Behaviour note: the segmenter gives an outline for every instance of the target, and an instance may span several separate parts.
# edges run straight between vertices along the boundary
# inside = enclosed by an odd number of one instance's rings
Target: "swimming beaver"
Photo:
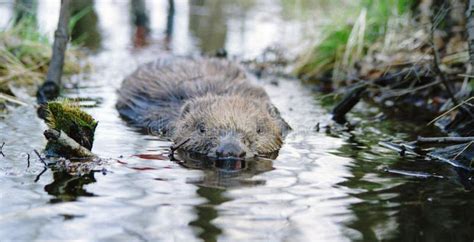
[[[251,84],[245,71],[239,65],[226,60],[202,58],[194,59],[177,57],[160,59],[141,67],[125,79],[119,91],[117,107],[121,116],[128,120],[134,125],[149,131],[159,131],[161,135],[169,136],[182,150],[200,153],[210,157],[225,158],[246,158],[273,153],[279,150],[282,144],[282,137],[291,127],[281,118],[278,109],[272,105],[268,96],[263,88]]]

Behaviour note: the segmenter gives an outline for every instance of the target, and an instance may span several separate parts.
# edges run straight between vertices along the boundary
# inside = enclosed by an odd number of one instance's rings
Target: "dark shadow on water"
[[[200,197],[204,198],[208,201],[194,207],[195,212],[196,210],[197,217],[195,220],[190,222],[189,225],[199,228],[198,236],[205,241],[217,241],[217,237],[222,233],[222,229],[212,223],[212,219],[213,220],[219,216],[218,212],[216,207],[225,202],[231,200],[224,196],[225,190],[217,188],[205,187],[202,186],[198,188],[197,193]]]
[[[78,197],[84,196],[87,197],[91,197],[95,195],[87,191],[84,187],[85,185],[96,182],[96,180],[94,176],[94,172],[91,172],[85,175],[80,176],[72,175],[67,172],[63,171],[54,171],[53,174],[54,181],[44,187],[46,192],[55,197],[50,200],[51,203],[55,203],[72,201],[76,201]]]

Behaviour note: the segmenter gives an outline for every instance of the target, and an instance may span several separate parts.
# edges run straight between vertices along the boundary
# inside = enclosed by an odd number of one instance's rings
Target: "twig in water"
[[[48,165],[44,160],[36,149],[34,151],[37,156],[38,156],[40,160],[44,165],[47,169]]]
[[[31,167],[30,166],[30,155],[31,154],[27,153],[27,168]]]
[[[455,160],[456,160],[459,155],[460,155],[470,147],[474,142],[474,141],[472,141],[468,143],[465,148],[464,148],[452,159]],[[472,161],[471,162],[472,164]]]
[[[47,168],[48,167],[43,167],[45,168],[41,171],[43,172],[40,172],[37,176],[34,181],[36,183],[38,180],[39,182],[40,177],[46,172]]]
[[[405,150],[405,154],[413,155],[417,157],[425,157],[429,158],[433,160],[438,160],[449,164],[452,166],[464,169],[471,171],[471,165],[470,167],[460,164],[453,159],[449,159],[437,154],[430,153],[422,154],[418,154],[410,145],[404,144],[394,144],[396,143],[381,141],[383,142],[379,142],[379,145],[399,153],[403,150]]]
[[[474,142],[474,137],[423,137],[419,136],[415,142],[415,143],[419,145],[422,144],[431,144],[435,143],[440,144],[460,144],[468,142]]]
[[[453,111],[463,105],[471,101],[472,100],[474,100],[474,97],[471,97],[466,100],[453,107],[445,112],[428,123],[427,126],[431,125],[432,124],[440,119],[449,113]]]
[[[381,146],[394,151],[400,154],[401,156],[412,155],[416,157],[421,157],[424,155],[418,154],[415,150],[415,148],[408,144],[397,144],[392,142],[386,141],[383,141],[379,142],[380,147]]]
[[[318,132],[320,131],[320,123],[318,122],[315,127],[315,131]]]
[[[5,143],[4,141],[0,147],[0,153],[4,158],[5,156],[5,154],[3,152],[3,148],[5,144]]]
[[[34,151],[37,156],[39,157],[40,161],[44,164],[44,168],[37,176],[34,181],[36,183],[38,180],[39,182],[40,177],[45,173],[48,168],[48,165],[44,160],[36,149]]]
[[[426,173],[422,172],[410,171],[400,170],[396,169],[384,168],[383,171],[388,173],[401,175],[414,177],[423,178],[428,178],[433,177],[443,179],[444,177],[439,175]]]

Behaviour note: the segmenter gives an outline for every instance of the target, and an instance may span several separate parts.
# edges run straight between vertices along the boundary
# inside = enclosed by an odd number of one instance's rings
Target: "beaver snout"
[[[218,146],[216,150],[216,156],[219,158],[245,158],[246,154],[246,153],[239,143],[235,142],[227,142]]]

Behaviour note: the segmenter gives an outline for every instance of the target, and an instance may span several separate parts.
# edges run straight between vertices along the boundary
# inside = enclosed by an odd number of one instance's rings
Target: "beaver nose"
[[[224,143],[219,146],[216,151],[216,155],[221,158],[224,157],[228,157],[241,158],[245,157],[246,153],[241,147],[239,144],[235,143]]]

